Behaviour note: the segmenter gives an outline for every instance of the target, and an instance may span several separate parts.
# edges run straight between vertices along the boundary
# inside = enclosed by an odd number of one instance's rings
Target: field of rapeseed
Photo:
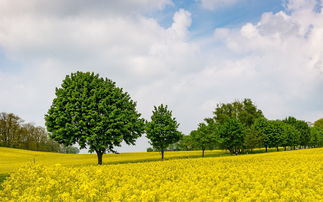
[[[199,159],[185,159],[127,164],[96,166],[74,167],[66,167],[61,165],[47,166],[40,163],[31,163],[12,174],[3,184],[4,189],[0,193],[0,199],[16,201],[166,201],[213,201],[217,200],[226,201],[323,201],[323,148],[249,155]]]
[[[97,158],[96,154],[67,154],[47,152],[40,152],[25,150],[2,147],[0,147],[0,175],[10,173],[16,170],[27,163],[33,162],[40,163],[44,165],[51,165],[60,164],[64,166],[73,167],[77,167],[93,165],[97,165]],[[137,152],[135,153],[106,154],[103,157],[103,163],[108,164],[125,163],[132,162],[149,161],[160,160],[161,157],[159,152]],[[201,151],[179,151],[173,152],[168,150],[165,154],[165,159],[201,157]],[[215,150],[211,151],[206,151],[206,156],[218,156],[223,154],[227,154],[227,152],[223,150]]]

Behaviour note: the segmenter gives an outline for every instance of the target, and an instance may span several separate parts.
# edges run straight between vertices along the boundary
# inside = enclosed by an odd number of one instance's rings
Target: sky
[[[137,103],[137,110],[149,121],[154,105],[167,104],[180,124],[179,129],[186,135],[207,117],[212,117],[216,104],[251,98],[268,119],[282,119],[289,116],[312,122],[323,117],[323,0],[183,0],[124,0],[114,1],[92,0],[27,0],[0,0],[0,112],[15,113],[27,122],[31,122],[44,127],[44,116],[47,112],[55,95],[55,88],[60,86],[65,76],[76,71],[88,71],[97,73],[116,82],[117,86],[122,87]],[[144,136],[137,140],[136,146],[124,145],[116,150],[123,152],[145,151],[150,145]]]

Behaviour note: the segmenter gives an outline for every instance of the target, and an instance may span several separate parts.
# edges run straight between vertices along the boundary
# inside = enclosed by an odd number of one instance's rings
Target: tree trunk
[[[98,152],[97,150],[98,164],[98,165],[102,165],[102,162],[103,152]]]
[[[296,150],[296,146],[294,144],[294,150]]]
[[[164,160],[164,149],[161,150],[162,160]]]
[[[286,146],[284,146],[284,151],[286,151]]]
[[[278,145],[276,148],[276,151],[279,151]]]
[[[204,153],[205,149],[202,149],[202,157],[204,157]]]
[[[266,153],[267,151],[267,146],[265,147],[266,149]]]

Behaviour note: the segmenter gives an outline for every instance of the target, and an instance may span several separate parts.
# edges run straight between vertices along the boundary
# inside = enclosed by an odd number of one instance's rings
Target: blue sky
[[[241,0],[237,3],[233,5],[225,6],[218,9],[212,10],[208,10],[202,7],[199,1],[195,0],[189,0],[191,1],[183,0],[175,0],[172,5],[167,5],[164,10],[160,10],[148,16],[150,16],[157,19],[160,24],[164,27],[168,27],[171,25],[172,21],[173,14],[178,10],[182,8],[188,11],[192,14],[192,24],[190,29],[196,37],[201,37],[212,34],[215,28],[224,27],[237,27],[247,22],[251,22],[254,23],[258,21],[263,13],[268,12],[272,12],[274,13],[284,9],[284,5],[282,0],[267,0],[263,1],[255,0]]]
[[[149,120],[154,105],[167,104],[180,124],[180,130],[187,134],[206,118],[211,116],[217,104],[249,98],[260,108],[268,119],[282,119],[289,116],[312,122],[323,117],[323,96],[321,92],[323,85],[323,23],[322,0],[196,0],[189,1],[179,0],[121,0],[117,1],[85,0],[30,0],[24,4],[19,0],[1,0],[0,9],[0,112],[12,112],[22,117],[25,121],[44,126],[44,117],[54,97],[55,88],[59,86],[66,75],[76,71],[88,71],[95,72],[114,81],[137,101],[137,108],[144,118]],[[146,137],[141,137],[135,147],[124,146],[117,151],[145,151],[149,145]]]

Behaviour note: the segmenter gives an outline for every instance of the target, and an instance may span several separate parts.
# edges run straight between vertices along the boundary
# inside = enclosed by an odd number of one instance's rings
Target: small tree
[[[207,148],[211,147],[216,143],[218,139],[217,137],[217,133],[216,129],[215,124],[210,124],[200,123],[198,128],[197,130],[193,130],[190,134],[191,138],[196,146],[202,150],[202,157],[204,157],[204,153]]]
[[[102,165],[102,157],[105,152],[115,152],[114,147],[119,146],[123,140],[128,144],[134,144],[135,140],[140,137],[144,130],[144,120],[140,118],[140,114],[136,110],[136,103],[132,101],[128,93],[123,92],[122,88],[118,88],[112,80],[100,78],[98,74],[90,73],[77,72],[66,76],[60,88],[56,88],[56,97],[53,102],[45,117],[47,129],[50,133],[51,138],[67,146],[78,143],[81,149],[89,146],[89,152],[97,152],[98,164]]]
[[[155,105],[154,108],[153,113],[151,117],[151,121],[146,123],[146,133],[147,137],[150,141],[150,144],[161,152],[162,159],[164,159],[164,152],[167,147],[171,144],[178,142],[181,138],[183,136],[182,133],[177,130],[179,125],[176,120],[176,119],[172,117],[172,113],[171,111],[167,109],[167,106],[161,105],[157,107]]]

